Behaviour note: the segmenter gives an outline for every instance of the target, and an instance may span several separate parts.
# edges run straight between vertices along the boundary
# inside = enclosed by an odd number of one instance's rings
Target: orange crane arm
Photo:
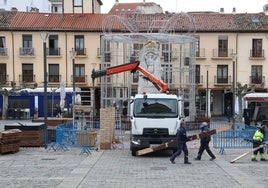
[[[136,61],[132,63],[128,63],[112,67],[110,67],[104,70],[96,71],[93,69],[91,76],[91,77],[93,80],[93,85],[94,83],[94,79],[102,76],[106,76],[123,72],[129,71],[136,72],[134,71],[139,71],[145,76],[143,77],[153,83],[154,86],[159,90],[164,93],[168,92],[168,87],[166,83],[165,83],[161,80],[157,78],[152,74],[138,65],[141,63],[138,61]]]

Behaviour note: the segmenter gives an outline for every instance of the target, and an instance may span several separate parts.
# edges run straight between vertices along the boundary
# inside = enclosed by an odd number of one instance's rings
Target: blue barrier
[[[224,132],[223,132],[213,135],[213,147],[217,149],[220,149],[220,153],[223,154],[226,148],[227,149],[236,149],[251,148],[253,147],[252,140],[254,134],[257,129],[258,128],[252,129],[254,128],[248,128],[250,129],[238,130],[232,130]],[[266,132],[266,136],[265,140],[267,140],[268,138],[267,133],[268,135],[268,132]],[[267,148],[268,146],[266,146],[266,150]]]
[[[52,132],[55,136],[53,137],[55,137],[53,141],[49,142],[48,146],[50,150],[51,148],[55,151],[60,151],[58,150],[67,151],[69,147],[77,147],[81,148],[81,150],[80,154],[86,153],[87,155],[91,154],[90,149],[91,151],[91,146],[90,131],[73,129],[73,124],[71,123],[67,123],[69,124],[62,124],[58,126],[54,130],[48,129],[48,136],[50,139]]]

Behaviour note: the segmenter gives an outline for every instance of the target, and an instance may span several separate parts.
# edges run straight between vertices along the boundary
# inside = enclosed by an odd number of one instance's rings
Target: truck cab
[[[131,134],[130,149],[133,156],[136,156],[136,151],[156,145],[175,140],[177,129],[179,128],[180,124],[184,117],[183,113],[181,110],[181,102],[176,95],[164,94],[137,94],[131,102],[130,107]],[[168,148],[175,150],[176,146],[172,148]]]

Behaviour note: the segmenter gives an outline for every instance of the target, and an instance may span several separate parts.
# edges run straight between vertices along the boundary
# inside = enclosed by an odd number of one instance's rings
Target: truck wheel
[[[136,156],[136,150],[131,150],[131,152],[132,156]]]

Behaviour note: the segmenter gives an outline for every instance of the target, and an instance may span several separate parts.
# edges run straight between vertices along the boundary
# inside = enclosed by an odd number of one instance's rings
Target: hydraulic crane
[[[140,66],[140,61],[134,61],[136,62],[128,63],[112,67],[110,67],[104,70],[96,71],[93,69],[91,76],[91,77],[93,80],[93,85],[94,83],[94,79],[99,77],[106,76],[107,76],[124,72],[129,71],[133,72],[138,71],[142,73],[143,74],[143,78],[149,80],[160,92],[165,93],[169,93],[167,84],[163,82],[163,81],[157,78],[152,74]]]

